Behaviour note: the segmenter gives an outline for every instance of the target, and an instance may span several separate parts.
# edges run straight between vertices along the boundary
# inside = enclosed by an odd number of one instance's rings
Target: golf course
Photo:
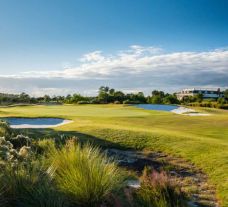
[[[210,114],[210,116],[190,116],[177,114],[169,112],[139,109],[133,106],[118,104],[99,104],[95,105],[44,105],[22,106],[0,107],[0,117],[24,117],[28,118],[33,117],[49,117],[73,120],[67,124],[55,128],[45,129],[16,129],[22,131],[22,133],[38,139],[45,138],[52,138],[63,135],[68,136],[75,136],[100,146],[145,151],[162,152],[169,155],[180,158],[192,164],[207,175],[209,184],[215,187],[217,197],[222,206],[228,206],[228,110],[205,108],[195,108],[196,111]]]

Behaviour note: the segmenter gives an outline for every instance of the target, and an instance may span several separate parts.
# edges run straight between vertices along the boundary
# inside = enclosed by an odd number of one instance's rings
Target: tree
[[[218,98],[217,102],[223,105],[224,104],[226,104],[226,102],[225,98],[219,97],[221,98]]]
[[[197,100],[200,104],[203,100],[203,95],[204,94],[200,93],[196,95],[195,96],[196,102]]]
[[[162,99],[165,95],[163,91],[153,90],[152,92],[152,96],[160,96]]]
[[[125,98],[125,94],[121,91],[115,91],[114,95],[114,99],[115,101],[119,101],[121,104],[123,102]]]
[[[160,98],[162,97],[158,95],[154,95],[153,97],[152,95],[150,102],[153,104],[162,104],[163,102],[162,98]]]
[[[25,103],[29,103],[30,101],[30,96],[27,94],[23,92],[23,94],[22,92],[19,96],[19,102]]]
[[[136,95],[136,101],[138,101],[140,103],[146,103],[146,99],[143,92],[138,92]]]
[[[176,96],[175,95],[167,94],[164,99],[164,103],[167,104],[179,104],[180,103]]]
[[[228,90],[227,88],[224,92],[224,97],[228,102]]]
[[[163,103],[163,99],[165,96],[164,92],[162,91],[161,91],[156,90],[152,91],[152,97],[150,99],[150,103],[157,104],[162,104]]]
[[[100,103],[108,103],[109,96],[108,91],[109,93],[109,87],[105,86],[101,86],[99,89],[98,100]]]
[[[51,99],[49,95],[44,95],[43,99],[45,103],[46,102],[47,103],[51,101]]]
[[[109,92],[109,87],[105,86],[101,86],[99,89],[99,92],[107,92],[105,93]]]
[[[111,88],[113,89],[109,89],[109,93],[110,95],[114,95],[115,91],[115,89]]]
[[[73,94],[73,95],[71,99],[71,103],[77,103],[81,101],[85,101],[86,98],[81,95],[77,93]]]

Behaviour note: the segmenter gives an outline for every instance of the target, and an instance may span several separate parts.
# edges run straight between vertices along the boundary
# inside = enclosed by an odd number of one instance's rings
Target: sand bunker
[[[171,112],[178,114],[192,116],[210,116],[210,114],[204,113],[199,113],[197,112],[193,109],[183,107],[179,107],[179,108],[172,110]]]
[[[196,111],[193,109],[187,108],[182,106],[174,105],[156,104],[138,104],[133,106],[140,108],[147,110],[165,111],[170,112],[177,114],[183,115],[194,116],[209,116],[212,114],[204,113],[200,113]]]
[[[57,127],[74,122],[70,120],[68,120],[57,118],[5,118],[6,121],[9,122],[11,128],[50,128]]]

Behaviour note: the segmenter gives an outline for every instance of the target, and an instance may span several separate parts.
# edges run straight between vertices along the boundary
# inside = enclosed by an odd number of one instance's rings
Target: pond
[[[155,104],[136,104],[138,105],[133,105],[139,108],[145,109],[147,110],[151,110],[166,111],[170,111],[175,110],[179,108],[180,107],[175,105],[171,105]]]
[[[10,124],[11,128],[49,128],[56,127],[66,124],[73,122],[71,120],[67,120],[59,118],[15,118],[11,117],[13,118],[4,118],[4,120],[5,120]]]

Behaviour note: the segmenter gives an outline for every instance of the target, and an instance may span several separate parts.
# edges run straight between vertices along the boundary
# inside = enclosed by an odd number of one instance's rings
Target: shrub
[[[12,133],[12,131],[9,124],[6,122],[2,120],[0,120],[0,137],[9,137]]]
[[[223,104],[225,105],[220,105],[220,107],[218,108],[223,109],[228,109],[228,104]]]
[[[30,158],[31,152],[31,151],[30,147],[26,146],[24,146],[20,148],[17,150],[13,148],[13,144],[9,141],[5,141],[7,140],[3,137],[0,137],[0,161],[2,160],[6,162],[11,162],[26,161]]]
[[[4,137],[0,137],[0,161],[3,160],[8,161],[12,159],[13,159],[14,155],[13,145],[8,141],[6,141]]]
[[[77,104],[90,104],[90,102],[88,101],[78,101]]]
[[[186,206],[184,199],[184,195],[178,187],[172,183],[171,182],[167,175],[163,172],[159,173],[146,168],[143,173],[143,174],[141,178],[141,188],[138,189],[135,194],[136,200],[139,206],[149,207],[153,206],[154,207],[182,207]]]
[[[29,137],[22,135],[17,135],[16,137],[10,138],[9,137],[9,141],[13,144],[14,148],[18,149],[19,148],[23,147],[24,146],[29,146],[31,143],[31,139]]]
[[[54,176],[57,184],[61,191],[65,193],[73,205],[84,206],[88,207],[91,206],[98,206],[104,200],[107,195],[119,187],[122,182],[122,176],[115,163],[111,162],[105,155],[101,153],[99,149],[88,145],[82,146],[78,145],[71,143],[70,145],[69,142],[67,146],[61,150],[56,150],[52,152],[50,157],[52,161],[52,166],[50,170]]]
[[[123,104],[140,104],[140,102],[138,101],[125,100],[124,102],[123,100]]]

